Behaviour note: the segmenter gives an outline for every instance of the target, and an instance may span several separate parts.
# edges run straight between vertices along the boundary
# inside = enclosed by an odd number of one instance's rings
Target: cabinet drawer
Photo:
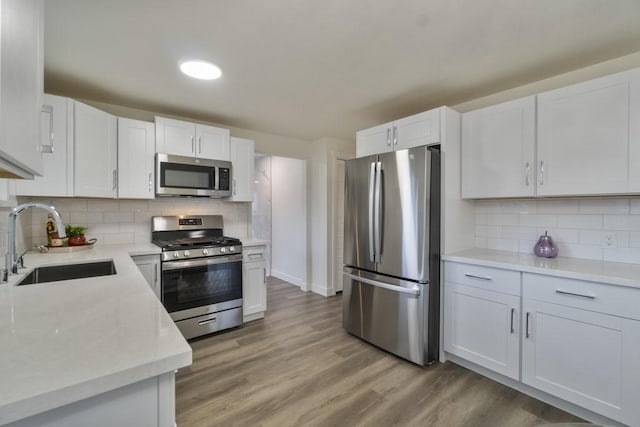
[[[516,271],[454,262],[446,262],[444,276],[445,281],[452,282],[513,295],[520,295],[520,272]]]
[[[523,287],[524,297],[531,299],[608,314],[640,320],[640,290],[636,289],[608,284],[527,273],[523,273]]]
[[[265,246],[254,246],[252,247],[243,247],[243,258],[244,262],[259,261],[265,261]]]

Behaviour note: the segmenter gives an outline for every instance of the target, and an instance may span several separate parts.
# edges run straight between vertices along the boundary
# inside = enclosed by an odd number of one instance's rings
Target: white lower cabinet
[[[520,364],[519,351],[520,272],[462,264],[447,263],[445,267],[444,317],[444,347],[446,351],[511,378],[518,380]]]
[[[159,255],[141,255],[139,256],[132,256],[133,260],[158,298],[161,299],[161,263]]]
[[[625,299],[632,301],[640,301],[640,291],[602,284],[523,273],[523,311],[522,382],[550,394],[620,422],[633,426],[640,424],[640,321],[606,313],[615,313],[618,303],[622,306]],[[621,308],[619,314],[638,316]]]
[[[266,266],[265,259],[266,245],[260,245],[258,246],[247,246],[243,247],[243,317],[245,322],[261,318],[263,318],[266,310]]]
[[[454,262],[445,262],[444,289],[444,349],[446,353],[497,373],[514,381],[509,384],[521,390],[546,394],[628,426],[640,426],[640,311],[640,290],[628,287]]]

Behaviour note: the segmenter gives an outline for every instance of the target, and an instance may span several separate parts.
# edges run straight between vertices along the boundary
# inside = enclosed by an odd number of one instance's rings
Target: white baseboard
[[[317,285],[313,284],[311,291],[315,293],[321,295],[325,297],[334,296],[335,292],[324,286]]]
[[[276,270],[272,268],[271,272],[271,276],[275,277],[279,279],[300,287],[303,290],[305,285],[304,281],[299,278],[290,275]]]

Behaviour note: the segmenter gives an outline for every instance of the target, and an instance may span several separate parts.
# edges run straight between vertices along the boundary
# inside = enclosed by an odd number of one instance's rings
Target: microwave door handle
[[[220,174],[220,168],[218,167],[214,167],[214,177],[213,190],[219,190]]]
[[[375,181],[375,177],[376,163],[372,162],[370,165],[369,188],[368,197],[368,232],[369,260],[372,262],[376,262],[375,256],[374,237],[374,203]]]

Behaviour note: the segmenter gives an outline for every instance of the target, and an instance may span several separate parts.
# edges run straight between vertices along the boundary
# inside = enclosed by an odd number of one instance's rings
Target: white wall
[[[299,286],[303,290],[308,290],[307,263],[307,174],[306,161],[303,160],[272,156],[271,161],[272,187],[272,250],[271,271],[272,275],[288,282]]]
[[[271,224],[272,200],[271,156],[256,156],[254,163],[254,195],[252,209],[253,237],[271,242],[272,238]],[[271,276],[271,244],[267,244],[265,257],[266,259],[266,274]]]

